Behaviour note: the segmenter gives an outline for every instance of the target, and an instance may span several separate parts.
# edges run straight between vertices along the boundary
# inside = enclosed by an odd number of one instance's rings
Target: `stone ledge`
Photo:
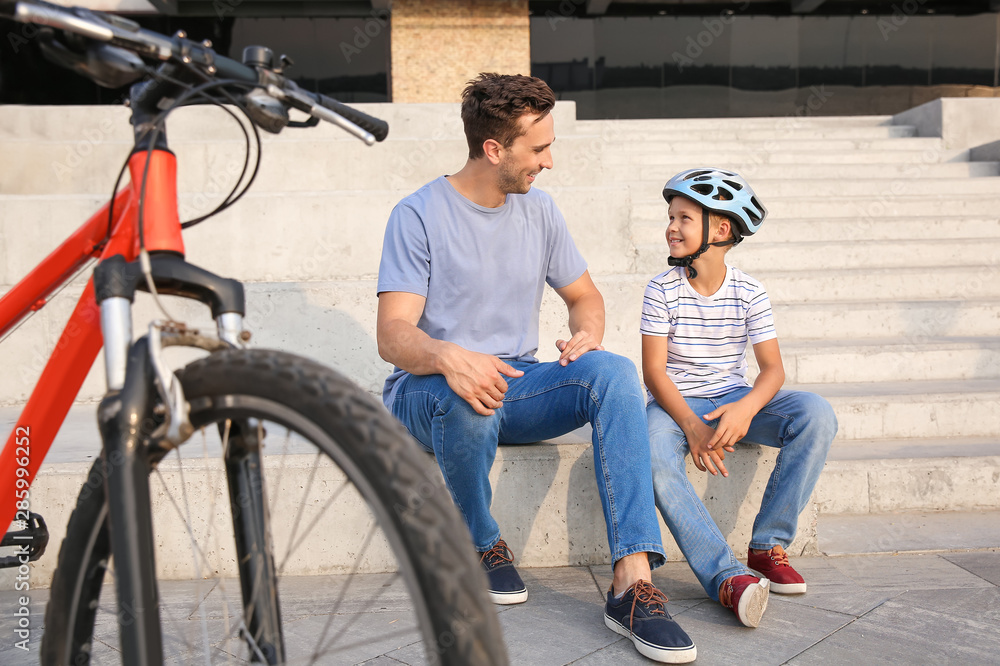
[[[491,474],[494,491],[493,512],[520,565],[530,567],[610,564],[604,521],[595,479],[588,427],[553,441],[532,445],[502,445]],[[689,464],[689,475],[739,557],[744,553],[762,492],[777,452],[748,446],[727,457],[730,478],[709,478]],[[91,463],[76,462],[45,465],[32,486],[32,509],[45,517],[50,533],[50,545],[44,556],[33,565],[32,586],[48,586],[70,515]],[[235,575],[230,518],[225,508],[227,495],[220,464],[214,460],[186,462],[183,476],[192,513],[200,518],[197,530],[215,524],[219,534],[204,551],[211,568]],[[161,579],[185,579],[191,577],[186,534],[172,503],[182,497],[181,478],[175,463],[167,461],[160,468],[152,495],[158,547],[157,565]],[[337,506],[334,514],[349,517],[344,529],[319,539],[321,543],[311,551],[301,550],[286,564],[285,575],[314,575],[322,573],[346,573],[366,535],[367,516],[357,497]],[[267,477],[272,516],[292,515],[294,499],[276,487],[280,475],[281,488],[306,483],[311,457],[290,455],[283,471],[271,466]],[[816,554],[816,509],[812,504],[799,518],[799,535],[790,551],[796,554]],[[395,566],[385,544],[375,543],[362,567],[367,572],[390,570]],[[670,560],[683,559],[661,520],[664,543]],[[336,488],[340,470],[325,473],[325,482]],[[430,473],[437,472],[431,457],[426,458]],[[276,533],[288,526],[275,520]]]

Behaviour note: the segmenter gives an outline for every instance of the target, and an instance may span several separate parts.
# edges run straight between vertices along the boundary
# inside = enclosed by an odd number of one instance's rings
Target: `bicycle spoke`
[[[337,489],[332,494],[328,499],[315,518],[312,519],[300,538],[296,541],[294,537],[301,519],[302,514],[297,515],[292,536],[291,543],[279,568],[279,573],[284,573],[285,566],[288,561],[317,523],[323,516],[331,505],[339,498],[341,493],[348,487],[350,481],[345,479]],[[317,466],[315,463],[310,474],[310,483],[306,490],[308,491],[314,477]],[[316,456],[317,462],[320,458],[318,453]],[[303,492],[303,498],[307,493]]]

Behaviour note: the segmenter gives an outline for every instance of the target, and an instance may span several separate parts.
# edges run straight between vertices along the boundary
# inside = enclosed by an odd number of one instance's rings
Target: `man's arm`
[[[414,375],[442,374],[454,392],[465,400],[480,414],[491,415],[501,406],[507,386],[504,376],[519,377],[524,373],[513,368],[496,357],[467,350],[453,343],[434,339],[417,327],[426,299],[416,294],[401,292],[381,292],[379,296],[377,319],[377,345],[381,358]]]
[[[582,276],[567,286],[555,290],[567,306],[569,318],[569,328],[572,336],[570,340],[556,340],[556,346],[561,352],[559,363],[564,366],[580,357],[584,353],[596,349],[603,350],[602,342],[605,329],[605,311],[603,298],[590,276],[589,271],[585,271]]]
[[[724,476],[728,476],[728,472],[722,461],[725,457],[725,452],[721,446],[713,450],[707,447],[715,435],[714,430],[704,422],[689,406],[665,370],[668,357],[668,338],[664,336],[642,335],[642,371],[644,382],[659,405],[674,420],[684,433],[696,467],[701,471],[707,471],[714,475],[721,471]]]

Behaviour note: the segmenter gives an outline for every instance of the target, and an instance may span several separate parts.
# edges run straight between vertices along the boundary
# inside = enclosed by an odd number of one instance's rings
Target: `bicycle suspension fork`
[[[123,663],[142,665],[162,663],[162,650],[148,474],[167,450],[182,443],[190,433],[186,402],[177,379],[162,362],[161,347],[172,345],[195,346],[210,350],[240,345],[245,307],[242,283],[221,278],[188,263],[177,254],[157,254],[151,258],[153,280],[158,292],[194,298],[210,306],[218,328],[218,339],[207,338],[188,328],[172,324],[151,327],[150,334],[132,343],[131,306],[136,291],[147,287],[138,261],[127,262],[120,255],[104,260],[95,271],[95,288],[100,306],[108,390],[98,412],[104,447],[103,458],[108,490],[110,533],[115,564]],[[285,660],[277,597],[259,592],[274,590],[275,574],[261,468],[259,426],[247,418],[235,418],[219,428],[225,442],[224,459],[231,503],[245,622],[244,632],[254,660],[276,663]],[[157,392],[166,410],[165,421],[156,417]]]

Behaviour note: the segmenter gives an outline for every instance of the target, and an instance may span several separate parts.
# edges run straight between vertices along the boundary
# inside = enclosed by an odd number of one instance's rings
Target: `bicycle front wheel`
[[[267,663],[350,664],[386,655],[405,663],[415,660],[458,665],[507,663],[501,633],[463,523],[434,467],[401,427],[376,401],[335,372],[310,361],[281,352],[231,350],[212,354],[178,372],[198,433],[154,466],[150,476],[164,657],[167,663]],[[120,663],[116,628],[129,622],[129,608],[116,608],[114,592],[104,585],[105,571],[112,568],[103,475],[98,462],[80,495],[62,546],[46,612],[41,659],[51,664]],[[256,457],[233,462],[236,447],[263,450],[263,476]],[[234,490],[233,467],[249,468],[249,482]]]

